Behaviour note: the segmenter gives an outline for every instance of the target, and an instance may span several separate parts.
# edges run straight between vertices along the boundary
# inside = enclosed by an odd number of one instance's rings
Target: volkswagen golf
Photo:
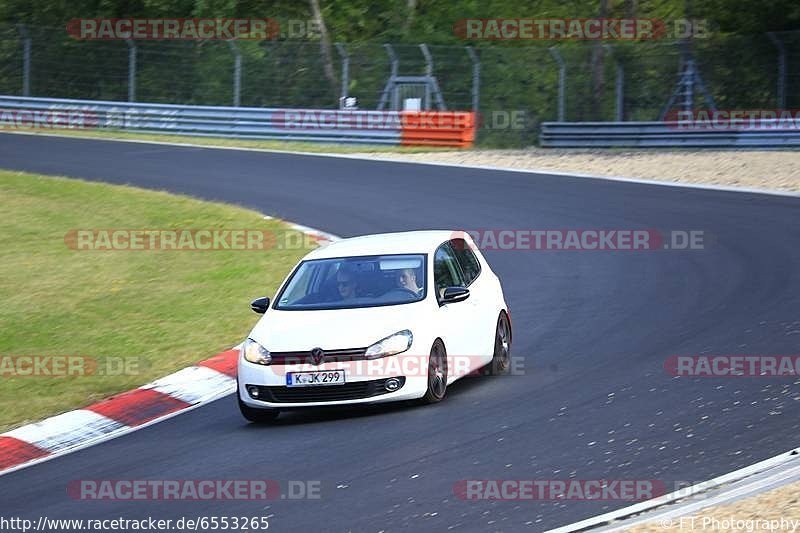
[[[339,240],[316,249],[305,256],[282,283],[273,301],[264,296],[251,302],[251,309],[263,315],[241,346],[238,368],[238,403],[244,418],[256,422],[273,421],[283,409],[414,400],[430,403],[442,401],[450,384],[468,374],[506,374],[510,366],[511,322],[500,281],[466,232],[439,230],[370,235]]]

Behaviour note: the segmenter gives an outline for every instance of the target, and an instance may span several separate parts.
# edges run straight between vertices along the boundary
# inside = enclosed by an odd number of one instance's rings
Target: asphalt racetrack
[[[705,249],[680,251],[486,251],[487,258],[504,283],[514,326],[513,356],[523,361],[521,376],[465,379],[450,388],[445,402],[429,407],[401,406],[287,414],[272,428],[246,424],[232,396],[118,439],[0,477],[1,515],[28,518],[170,518],[210,516],[270,516],[271,531],[397,531],[404,527],[441,531],[542,531],[627,505],[621,501],[463,501],[454,495],[454,484],[465,479],[659,479],[668,484],[702,481],[797,447],[800,436],[798,378],[674,378],[664,370],[665,359],[675,354],[800,354],[800,199],[523,173],[298,155],[1,134],[0,167],[159,189],[238,204],[343,236],[412,229],[646,229],[704,231]],[[110,502],[73,500],[67,495],[66,484],[75,479],[249,479],[320,480],[319,500],[177,502],[171,501]],[[211,355],[198,345],[198,358]],[[244,337],[253,323],[242,323]]]

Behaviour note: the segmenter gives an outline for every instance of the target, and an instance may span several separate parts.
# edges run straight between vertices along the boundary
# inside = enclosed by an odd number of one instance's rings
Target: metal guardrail
[[[164,134],[320,142],[382,144],[399,145],[403,136],[399,112],[316,110],[260,108],[195,106],[59,99],[0,96],[0,129],[23,128],[50,129],[110,129]]]
[[[431,146],[470,147],[475,140],[475,113],[451,111],[431,112],[426,111],[416,112],[223,107],[130,103],[121,102],[0,96],[0,129],[108,129],[165,134],[317,142]]]
[[[540,134],[540,145],[545,147],[581,148],[602,147],[776,147],[787,147],[800,146],[800,129],[790,124],[773,120],[761,120],[757,127],[745,125],[702,126],[690,125],[680,122],[543,122]]]

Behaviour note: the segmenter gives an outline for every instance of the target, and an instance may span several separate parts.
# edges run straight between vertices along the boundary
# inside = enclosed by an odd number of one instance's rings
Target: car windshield
[[[426,254],[409,255],[389,255],[349,257],[303,261],[295,271],[278,297],[275,309],[286,310],[339,309],[403,304],[424,300],[426,293]]]

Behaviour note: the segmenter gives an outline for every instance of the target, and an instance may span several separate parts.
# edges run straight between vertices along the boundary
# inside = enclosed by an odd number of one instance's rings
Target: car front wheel
[[[505,375],[509,373],[511,362],[510,352],[511,348],[511,330],[509,321],[505,312],[501,312],[497,322],[493,356],[492,362],[484,368],[484,373],[488,375]]]
[[[432,346],[429,358],[428,375],[428,383],[427,390],[423,398],[424,403],[436,403],[442,400],[446,396],[447,382],[447,356],[444,344],[440,339],[437,339]]]

